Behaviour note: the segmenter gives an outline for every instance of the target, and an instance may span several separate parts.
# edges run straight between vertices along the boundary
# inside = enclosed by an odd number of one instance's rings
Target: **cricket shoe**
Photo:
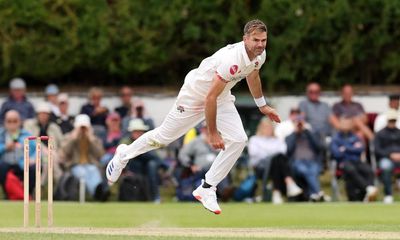
[[[122,152],[127,148],[127,144],[122,144],[117,147],[115,154],[108,164],[106,170],[106,175],[108,182],[110,186],[116,182],[121,174],[122,171],[125,167],[127,163],[123,163],[122,160],[124,156],[120,153]]]
[[[214,213],[215,214],[220,214],[221,210],[217,202],[216,189],[216,187],[204,188],[202,187],[204,180],[203,180],[200,186],[192,192],[192,194],[197,200],[201,202],[206,209]]]

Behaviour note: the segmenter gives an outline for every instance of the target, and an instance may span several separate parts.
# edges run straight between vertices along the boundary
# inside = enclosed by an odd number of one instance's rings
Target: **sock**
[[[203,185],[201,186],[204,188],[209,188],[212,186],[210,185],[204,181]]]

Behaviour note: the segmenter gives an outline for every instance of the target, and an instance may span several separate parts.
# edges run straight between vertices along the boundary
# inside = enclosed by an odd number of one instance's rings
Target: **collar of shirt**
[[[241,49],[244,60],[246,66],[249,66],[252,62],[249,58],[245,48],[244,42],[242,40],[241,45]]]

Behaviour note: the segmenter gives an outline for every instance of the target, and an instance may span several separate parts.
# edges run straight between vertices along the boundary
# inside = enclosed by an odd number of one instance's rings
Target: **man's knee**
[[[392,161],[390,159],[386,158],[382,158],[379,163],[379,167],[382,171],[386,171],[388,172],[392,171],[394,166]]]

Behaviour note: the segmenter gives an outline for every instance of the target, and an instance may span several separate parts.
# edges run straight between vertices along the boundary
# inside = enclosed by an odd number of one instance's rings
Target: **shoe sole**
[[[192,194],[201,204],[202,202],[203,207],[207,210],[217,215],[219,215],[221,212],[221,210],[219,210],[213,211],[205,207],[203,202],[201,196],[193,194]]]

